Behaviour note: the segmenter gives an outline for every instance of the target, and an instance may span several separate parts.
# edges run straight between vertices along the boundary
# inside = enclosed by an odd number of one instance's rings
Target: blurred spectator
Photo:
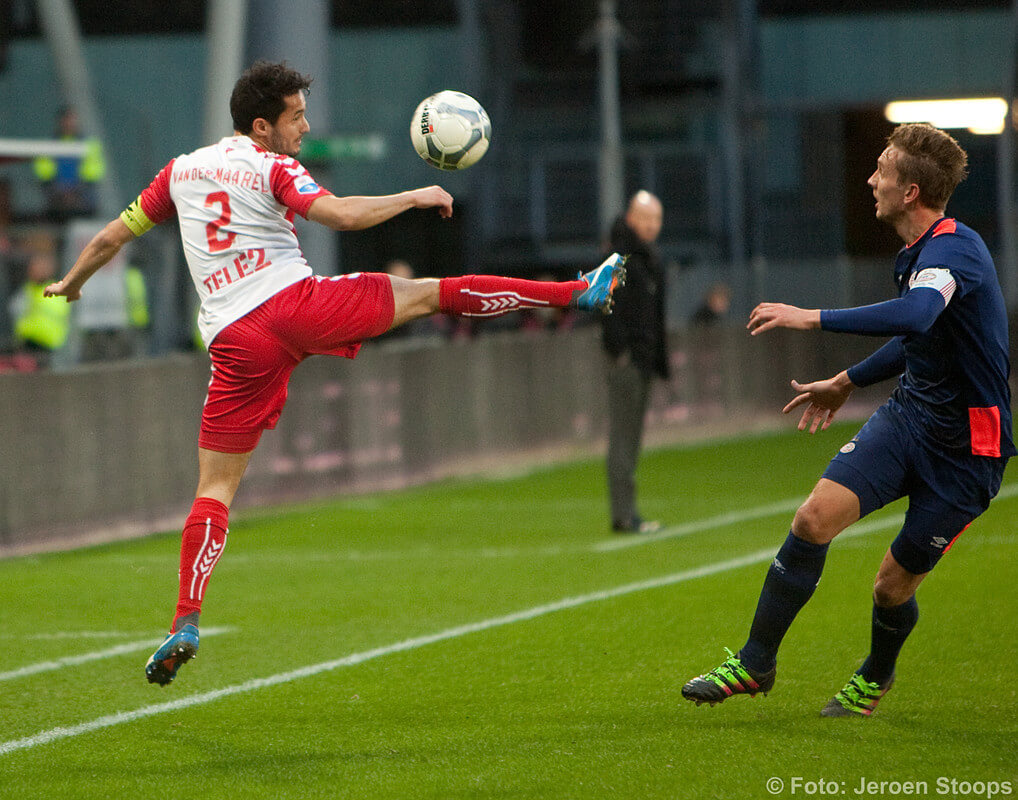
[[[150,319],[147,288],[144,273],[139,267],[129,263],[125,269],[125,274],[127,313],[131,342],[131,348],[135,356],[143,355],[148,352],[148,334]]]
[[[10,181],[6,178],[0,178],[0,258],[8,257],[13,249],[13,245],[10,236],[10,230],[13,214],[13,202]]]
[[[402,259],[394,259],[386,263],[384,273],[407,279],[414,279],[415,272],[412,266],[406,261]]]
[[[636,509],[635,472],[642,441],[644,421],[652,377],[669,378],[668,352],[665,331],[665,271],[656,243],[663,221],[663,205],[654,194],[641,190],[632,197],[625,214],[615,221],[610,236],[610,250],[628,255],[626,284],[616,291],[614,312],[603,320],[603,343],[608,362],[609,435],[607,465],[612,529],[619,533],[641,533],[656,530],[661,524],[643,520]]]
[[[146,282],[143,270],[128,260],[123,269],[123,281],[124,325],[119,325],[89,329],[83,333],[81,359],[86,362],[116,360],[145,355],[148,351],[148,328],[150,322]],[[122,296],[117,292],[117,298]]]
[[[0,183],[0,353],[8,352],[12,345],[12,324],[8,309],[10,302],[11,278],[13,271],[13,245],[9,235],[12,211],[10,184],[6,178],[1,178]]]
[[[723,321],[727,316],[730,309],[731,297],[731,290],[727,284],[719,282],[712,285],[708,290],[702,303],[692,316],[691,321],[694,326],[703,327],[710,327]]]
[[[34,160],[35,174],[42,184],[47,204],[47,216],[51,221],[62,222],[77,216],[91,216],[96,213],[97,199],[96,184],[105,176],[105,165],[101,144],[98,139],[86,139],[82,136],[76,111],[68,106],[60,110],[55,137],[62,141],[84,141],[87,147],[85,157],[58,157],[40,156]]]
[[[14,321],[14,336],[16,348],[35,357],[41,366],[47,364],[52,353],[66,343],[69,334],[71,309],[68,303],[46,298],[43,294],[44,289],[55,280],[57,273],[56,245],[50,234],[40,233],[29,238],[27,245],[29,256],[26,278],[11,300],[11,315]]]

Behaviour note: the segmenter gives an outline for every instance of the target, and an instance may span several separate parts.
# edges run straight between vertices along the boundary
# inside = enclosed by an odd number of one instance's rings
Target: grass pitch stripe
[[[355,666],[374,659],[533,619],[553,613],[640,592],[669,586],[768,561],[774,557],[774,547],[768,547],[742,556],[663,576],[560,600],[555,602],[409,639],[336,659],[218,689],[136,709],[105,716],[73,726],[58,727],[30,736],[0,743],[0,756],[169,712],[205,704],[224,698],[281,685],[344,667]],[[900,514],[856,526],[842,534],[841,538],[854,537],[900,525],[905,516]]]
[[[27,665],[17,669],[5,672],[0,672],[0,681],[10,680],[98,660],[158,647],[165,637],[161,637],[156,639],[148,638],[138,641],[124,643],[105,650],[63,657],[58,659]],[[213,635],[229,632],[235,629],[228,627],[211,627],[201,632],[202,636]]]
[[[609,552],[652,543],[663,540],[685,536],[700,532],[796,511],[804,501],[804,497],[786,499],[770,504],[726,513],[714,517],[664,528],[654,533],[634,535],[597,543],[589,549],[596,552]],[[996,497],[1000,499],[1012,497],[1018,494],[1018,484],[1002,486]],[[869,523],[857,524],[839,536],[839,540],[846,538],[849,532],[854,532]],[[873,521],[882,525],[885,520],[881,519]]]

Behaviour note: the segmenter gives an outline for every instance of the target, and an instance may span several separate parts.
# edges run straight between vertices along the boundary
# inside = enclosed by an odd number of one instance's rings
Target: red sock
[[[223,552],[228,532],[228,508],[218,500],[206,497],[200,497],[195,500],[183,529],[179,576],[179,592],[175,615],[171,630],[175,630],[178,618],[200,611],[203,597],[212,571]]]
[[[486,275],[469,275],[460,277],[441,279],[439,286],[440,294],[439,307],[441,312],[458,316],[493,317],[526,308],[565,307],[569,306],[575,294],[588,288],[586,282],[582,280],[563,282],[537,281]]]

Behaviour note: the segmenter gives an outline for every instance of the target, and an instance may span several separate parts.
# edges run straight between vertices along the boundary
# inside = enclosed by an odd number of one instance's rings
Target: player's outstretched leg
[[[539,281],[488,275],[470,275],[439,279],[437,311],[455,316],[483,318],[499,316],[524,309],[557,308],[573,307],[586,311],[611,312],[614,291],[625,282],[624,257],[616,253],[611,256],[597,268],[570,281]],[[428,309],[426,302],[421,313],[433,313],[435,308]],[[401,316],[398,308],[396,317],[399,322],[406,321],[405,315]]]
[[[199,635],[198,628],[192,624],[185,624],[177,631],[170,634],[148,660],[145,669],[146,676],[149,682],[165,686],[172,682],[180,666],[196,656],[199,645]]]
[[[699,705],[706,702],[712,706],[736,694],[747,694],[752,697],[759,693],[766,695],[773,687],[776,674],[776,664],[768,672],[757,672],[744,665],[738,656],[726,648],[729,657],[718,667],[686,683],[682,689],[682,697]]]
[[[888,680],[882,684],[868,681],[859,673],[855,673],[848,682],[824,707],[821,711],[821,716],[828,717],[841,717],[868,716],[872,714],[880,700],[893,685],[895,676],[892,674]]]

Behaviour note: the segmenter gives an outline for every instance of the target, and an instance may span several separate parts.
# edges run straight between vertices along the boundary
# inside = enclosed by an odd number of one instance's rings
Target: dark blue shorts
[[[929,572],[967,526],[986,509],[1000,487],[1007,459],[976,456],[965,453],[933,452],[919,437],[900,406],[891,400],[876,411],[850,442],[844,445],[825,470],[823,477],[846,487],[859,497],[861,518],[895,500],[907,496],[910,501],[903,527],[891,546],[892,554],[901,566],[916,575]]]

